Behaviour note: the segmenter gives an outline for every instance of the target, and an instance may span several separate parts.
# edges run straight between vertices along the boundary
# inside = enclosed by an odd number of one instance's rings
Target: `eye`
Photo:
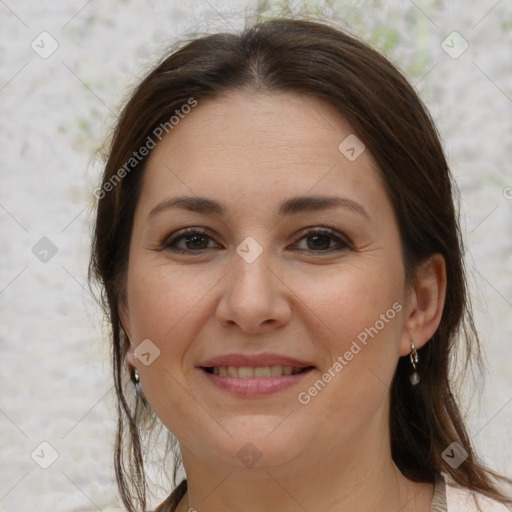
[[[351,244],[335,231],[329,228],[311,230],[305,234],[295,243],[294,248],[303,251],[322,253],[338,252],[352,248]],[[213,238],[206,231],[196,228],[187,228],[165,240],[161,245],[161,250],[169,250],[179,253],[197,253],[208,249],[221,248],[217,245],[212,246]],[[305,247],[299,246],[305,242]]]
[[[209,246],[209,241],[214,240],[205,231],[195,228],[188,228],[183,230],[176,235],[164,241],[161,247],[163,249],[174,251],[180,253],[191,253],[213,248],[215,247]]]
[[[299,239],[299,242],[305,241],[306,247],[299,247],[299,250],[328,253],[329,252],[334,252],[346,250],[351,248],[351,244],[344,239],[336,232],[328,228],[320,229],[316,229],[310,231]],[[297,247],[298,243],[294,246]]]

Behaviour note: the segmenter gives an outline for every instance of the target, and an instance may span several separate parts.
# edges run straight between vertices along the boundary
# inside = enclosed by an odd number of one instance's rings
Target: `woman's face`
[[[371,155],[354,136],[349,125],[333,109],[317,99],[289,93],[232,92],[223,97],[200,102],[151,153],[134,220],[126,287],[127,299],[121,314],[132,345],[128,359],[138,370],[143,391],[156,414],[180,442],[184,458],[197,456],[211,465],[271,467],[306,456],[310,462],[321,454],[357,452],[359,444],[378,445],[387,429],[390,385],[399,357],[410,351],[407,330],[408,297],[397,222]]]

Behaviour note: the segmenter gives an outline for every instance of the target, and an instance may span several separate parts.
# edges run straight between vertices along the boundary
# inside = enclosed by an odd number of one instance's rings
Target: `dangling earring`
[[[132,369],[131,375],[131,379],[133,383],[137,386],[139,384],[140,380],[138,372],[136,368],[134,366]]]
[[[410,381],[413,386],[415,386],[419,383],[420,379],[418,372],[416,370],[416,365],[419,361],[419,359],[417,351],[415,346],[413,342],[411,340],[411,347],[410,360],[414,371],[413,372],[410,376]]]

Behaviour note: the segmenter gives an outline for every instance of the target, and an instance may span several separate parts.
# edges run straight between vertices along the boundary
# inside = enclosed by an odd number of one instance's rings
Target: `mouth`
[[[266,378],[296,375],[303,373],[313,368],[312,366],[305,367],[298,367],[278,365],[273,365],[271,366],[262,366],[258,367],[242,366],[238,367],[234,366],[223,366],[201,367],[205,372],[216,375],[233,377],[245,379],[248,378]]]
[[[251,398],[267,396],[295,385],[303,379],[306,375],[315,370],[315,366],[310,363],[287,357],[270,354],[263,354],[252,356],[237,354],[231,354],[204,361],[198,368],[207,379],[208,383],[216,388],[235,396]]]

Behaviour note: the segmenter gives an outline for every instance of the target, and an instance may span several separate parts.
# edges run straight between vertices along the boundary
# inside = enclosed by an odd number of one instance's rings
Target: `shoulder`
[[[443,475],[445,481],[447,512],[512,512],[512,507],[509,505],[505,505],[478,492],[466,488],[460,487],[445,475]]]

